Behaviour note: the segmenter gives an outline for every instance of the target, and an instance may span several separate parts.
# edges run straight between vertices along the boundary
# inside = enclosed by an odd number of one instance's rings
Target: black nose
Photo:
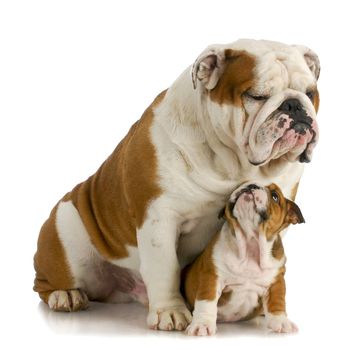
[[[259,189],[259,186],[258,186],[254,184],[250,184],[247,188],[248,190],[252,190]]]
[[[302,106],[301,102],[297,99],[293,98],[285,100],[279,107],[278,110],[285,112],[288,112],[295,113],[302,110]]]

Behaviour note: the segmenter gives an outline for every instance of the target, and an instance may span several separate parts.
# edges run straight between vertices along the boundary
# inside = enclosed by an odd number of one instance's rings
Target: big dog
[[[316,85],[320,70],[318,56],[305,46],[291,46],[269,41],[240,40],[226,45],[213,45],[204,50],[191,67],[187,68],[171,86],[156,98],[97,172],[64,196],[56,205],[41,230],[34,262],[36,273],[34,289],[52,310],[74,311],[86,308],[89,300],[116,302],[138,300],[149,304],[148,325],[152,329],[171,330],[183,330],[192,319],[179,290],[181,268],[196,258],[222,224],[217,215],[234,189],[247,180],[278,184],[285,196],[294,198],[303,169],[303,163],[309,162],[318,139],[316,116],[319,104],[319,97]]]

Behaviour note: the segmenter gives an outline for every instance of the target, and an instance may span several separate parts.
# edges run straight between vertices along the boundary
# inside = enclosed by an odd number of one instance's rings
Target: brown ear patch
[[[320,98],[318,90],[315,90],[315,92],[313,98],[313,103],[316,113],[318,113],[320,101]]]
[[[241,95],[253,85],[254,75],[253,71],[255,66],[255,58],[246,51],[242,51],[227,49],[225,52],[225,67],[223,73],[214,89],[209,92],[210,99],[219,104],[229,104],[238,106],[242,106],[242,102]]]

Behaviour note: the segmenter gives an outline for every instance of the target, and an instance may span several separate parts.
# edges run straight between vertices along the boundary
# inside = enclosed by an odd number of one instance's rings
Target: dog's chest
[[[201,214],[196,217],[185,220],[181,226],[180,231],[181,233],[179,237],[177,251],[180,264],[183,267],[193,261],[205,248],[215,233],[218,232],[223,224],[223,220],[218,218],[218,214],[221,210],[222,204],[218,205],[210,204],[208,206],[208,211],[204,210]]]
[[[232,272],[227,274],[223,281],[224,288],[218,306],[218,320],[228,322],[237,321],[246,318],[254,313],[261,306],[261,298],[267,293],[268,289],[273,282],[278,273],[279,269],[278,262],[273,260],[273,265],[264,269],[260,267],[259,249],[254,246],[249,248],[247,254],[247,258],[240,263],[234,259],[227,259],[226,264]]]

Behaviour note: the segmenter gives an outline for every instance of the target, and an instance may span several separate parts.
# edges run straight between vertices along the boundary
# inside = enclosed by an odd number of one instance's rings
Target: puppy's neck
[[[264,233],[259,231],[251,230],[245,230],[239,225],[231,225],[230,223],[226,222],[224,227],[225,231],[226,239],[228,243],[230,249],[240,261],[248,259],[253,260],[257,262],[261,269],[265,269],[273,267],[272,258],[272,249],[274,240],[268,241]]]

